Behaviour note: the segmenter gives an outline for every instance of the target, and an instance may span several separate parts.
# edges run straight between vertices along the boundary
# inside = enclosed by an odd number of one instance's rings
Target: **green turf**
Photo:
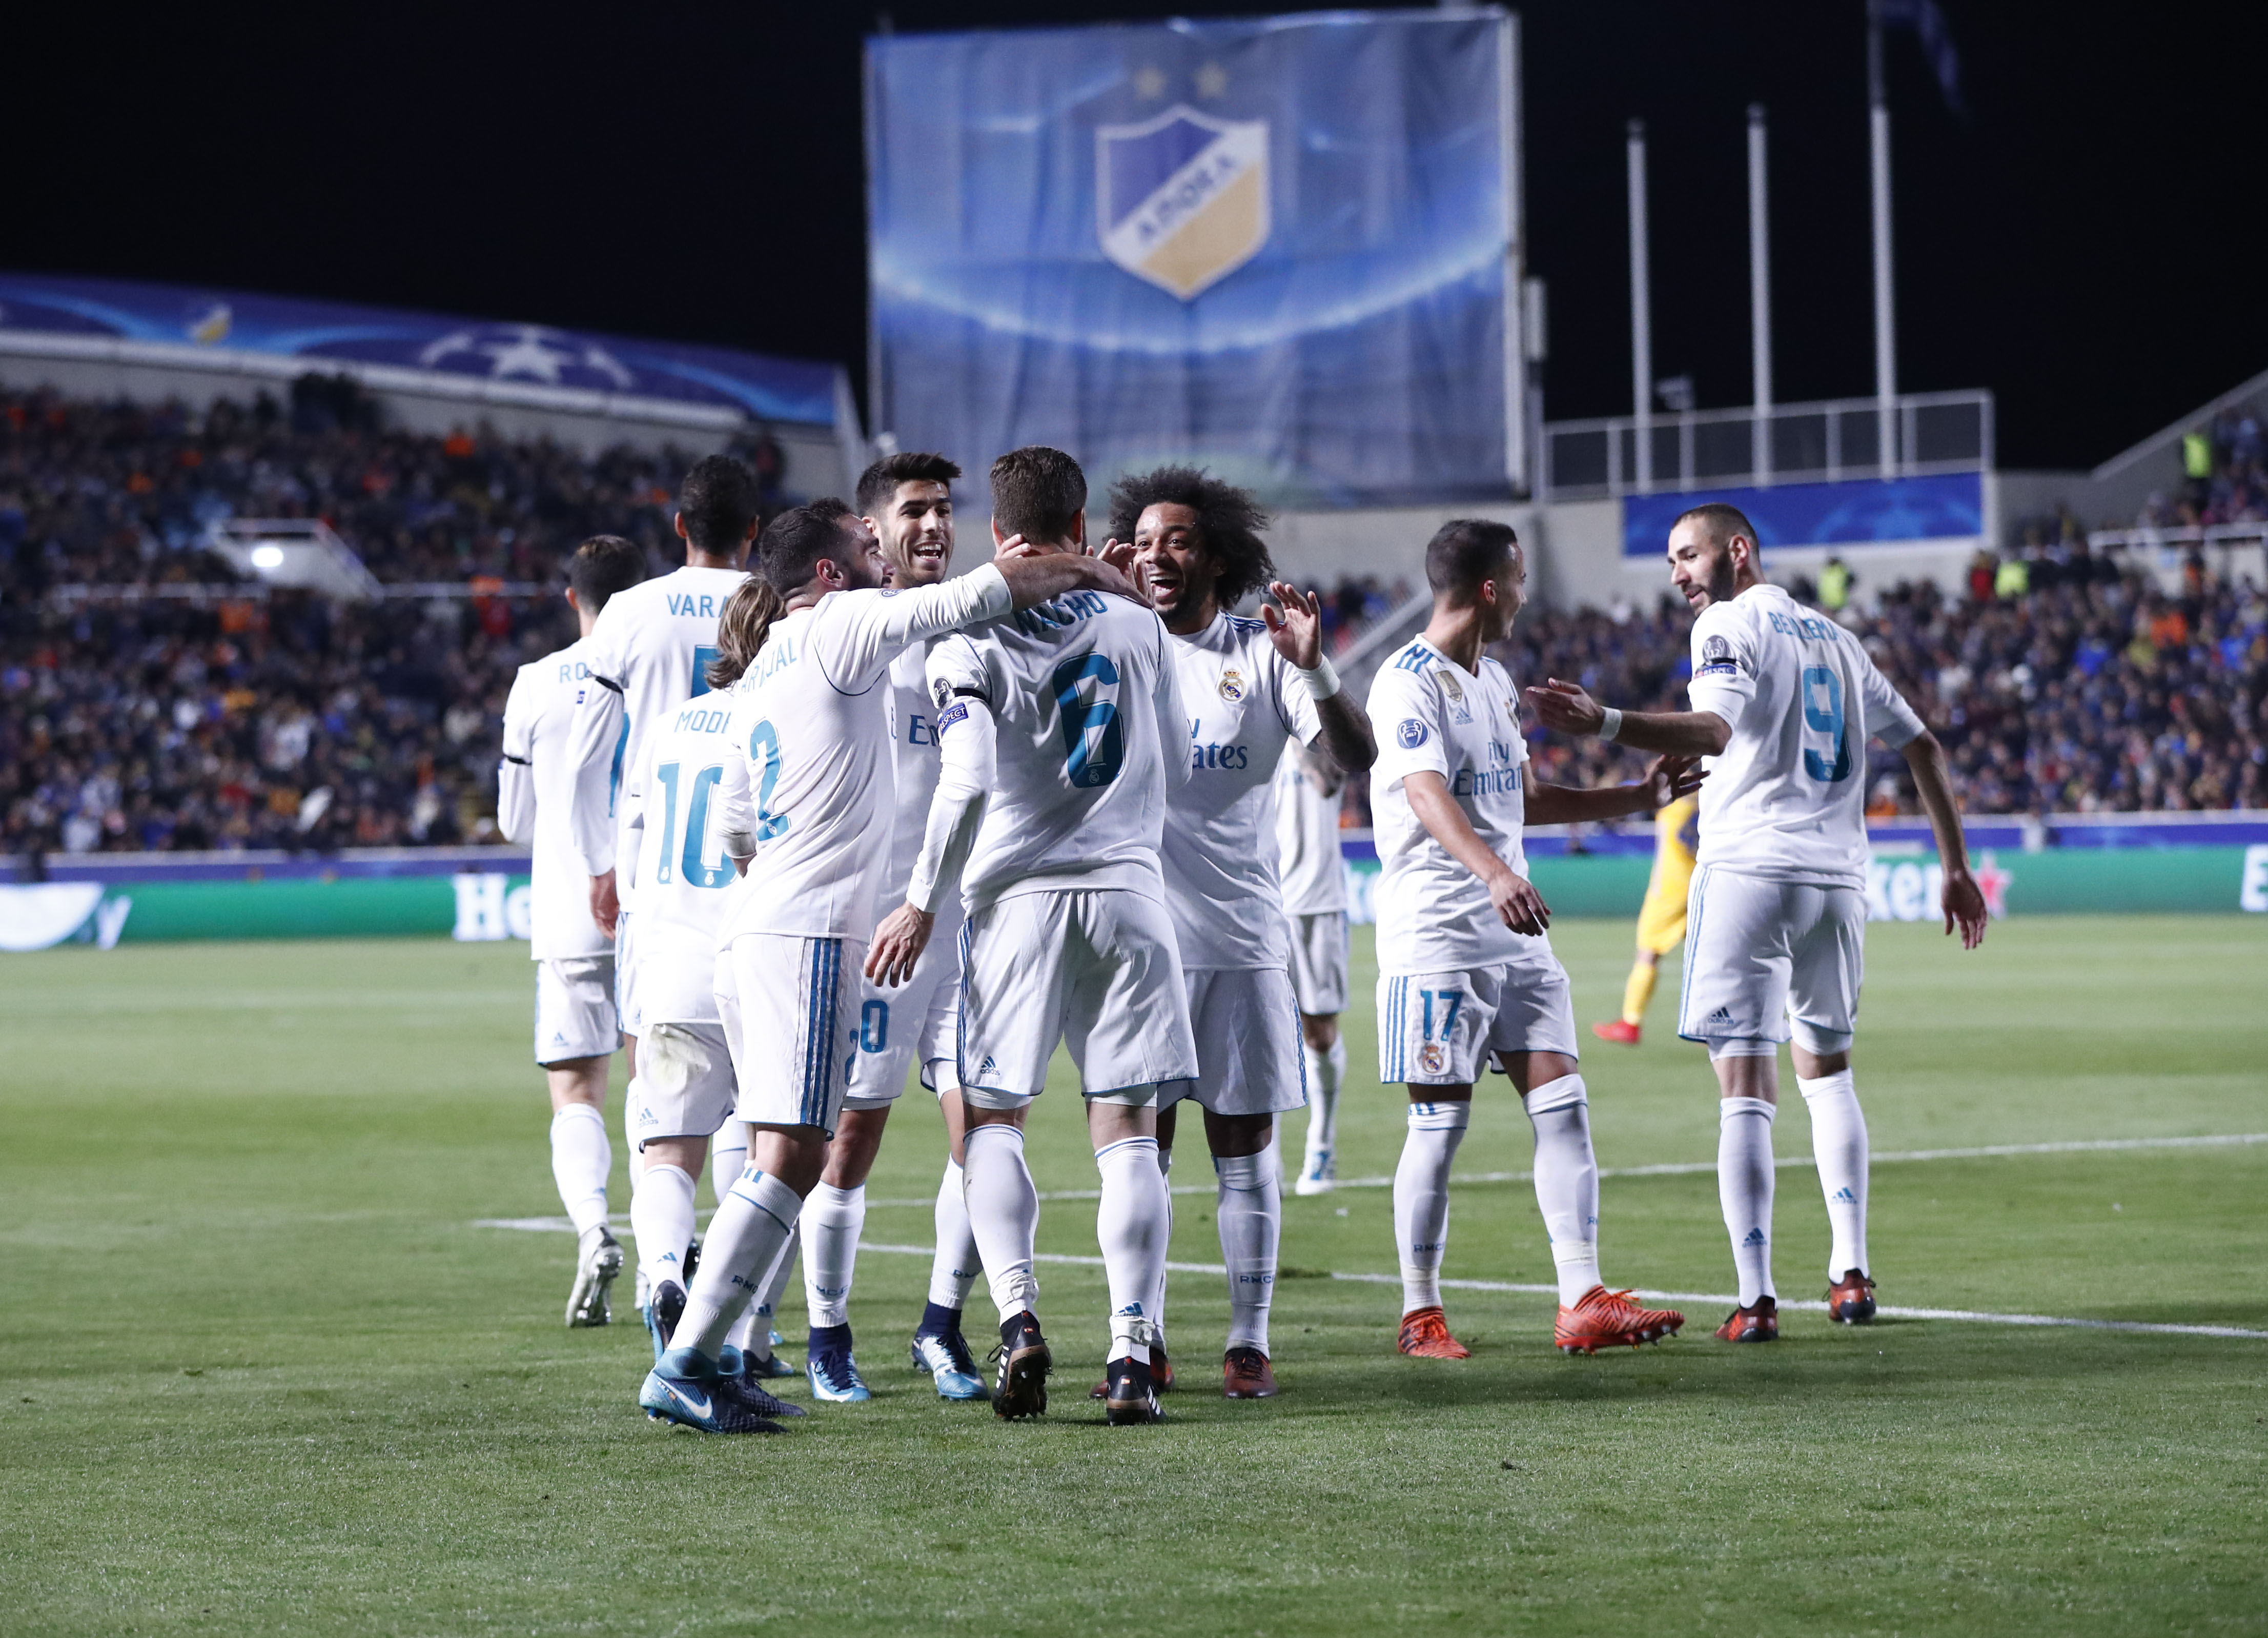
[[[1275,1309],[1280,1399],[1231,1406],[1204,1391],[1226,1315],[1217,1279],[1177,1275],[1170,1317],[1188,1383],[1164,1428],[1105,1430],[1081,1396],[1102,1346],[1100,1272],[1042,1269],[1062,1367],[1053,1415],[1014,1428],[936,1398],[895,1350],[921,1301],[925,1258],[869,1254],[853,1305],[875,1401],[821,1410],[781,1440],[720,1441],[651,1425],[633,1409],[644,1333],[563,1330],[568,1240],[473,1227],[473,1219],[555,1214],[539,1079],[526,1062],[531,972],[512,948],[401,942],[75,949],[0,961],[0,1634],[977,1631],[2149,1632],[2268,1631],[2268,1342],[1912,1321],[1848,1331],[1794,1313],[1778,1348],[1732,1350],[1710,1339],[1713,1308],[1660,1350],[1575,1361],[1550,1351],[1546,1297],[1453,1292],[1451,1318],[1477,1353],[1461,1366],[1393,1356],[1394,1288],[1290,1276]],[[2016,921],[1967,958],[1924,927],[1875,926],[1859,1076],[1878,1152],[2068,1139],[2268,1131],[2268,924],[2233,919]],[[1883,1164],[1876,1171],[1873,1251],[1887,1302],[2268,1328],[2268,1146]],[[1667,1038],[1672,971],[1646,1045],[1586,1061],[1603,1164],[1707,1160],[1715,1144],[1712,1083],[1698,1050]],[[1611,1178],[1603,1191],[1606,1272],[1617,1283],[1709,1293],[1731,1279],[1711,1177]],[[1388,1272],[1395,1263],[1386,1190],[1287,1201],[1284,1259],[1292,1272]],[[1459,1189],[1447,1273],[1540,1282],[1550,1265],[1525,1184]],[[939,1153],[933,1104],[907,1102],[870,1192],[869,1240],[925,1243]],[[1402,1133],[1399,1104],[1372,1077],[1367,970],[1358,970],[1341,1175],[1389,1173]],[[1789,1295],[1818,1294],[1825,1225],[1810,1172],[1781,1172],[1778,1273]],[[1611,1012],[1628,957],[1624,924],[1556,929],[1586,1021]],[[1032,1153],[1043,1190],[1092,1187],[1073,1098],[1038,1110]],[[1525,1125],[1500,1080],[1484,1091],[1461,1171],[1524,1169]],[[1042,1250],[1092,1254],[1092,1206],[1048,1205]],[[1217,1261],[1208,1197],[1180,1197],[1175,1257]],[[1808,1129],[1791,1095],[1778,1147],[1803,1154]]]

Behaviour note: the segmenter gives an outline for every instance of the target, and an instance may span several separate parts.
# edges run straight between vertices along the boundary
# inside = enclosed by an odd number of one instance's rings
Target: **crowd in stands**
[[[572,639],[571,614],[556,594],[385,598],[350,603],[246,584],[198,543],[219,516],[326,517],[383,581],[470,584],[477,576],[556,587],[563,561],[586,535],[611,532],[640,542],[656,572],[680,560],[669,519],[681,460],[622,449],[589,457],[553,445],[460,432],[443,438],[382,430],[353,391],[317,382],[283,402],[197,411],[0,393],[0,852],[450,844],[490,840],[500,714],[516,667]],[[2171,594],[2135,565],[2065,535],[1986,565],[1955,595],[1926,583],[1868,588],[1845,570],[1794,589],[1849,623],[1947,745],[1970,812],[2268,807],[2261,709],[2268,687],[2268,601],[2199,562]],[[1529,610],[1499,654],[1518,682],[1570,677],[1626,708],[1683,709],[1690,616],[1669,600],[1653,609]],[[2258,424],[2233,423],[2198,513],[2258,506],[2264,493]],[[1639,759],[1618,748],[1535,734],[1535,777],[1573,785],[1629,777]],[[1370,579],[1342,581],[1324,599],[1335,650],[1402,601],[1410,588]],[[1901,760],[1877,749],[1867,776],[1874,812],[1914,810]],[[758,442],[740,452],[777,479],[778,453]],[[1358,784],[1348,817],[1366,819]]]

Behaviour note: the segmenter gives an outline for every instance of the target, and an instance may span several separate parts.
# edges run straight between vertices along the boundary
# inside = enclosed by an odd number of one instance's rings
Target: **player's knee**
[[[1587,1087],[1581,1074],[1570,1073],[1532,1088],[1523,1100],[1526,1112],[1531,1117],[1587,1103]]]

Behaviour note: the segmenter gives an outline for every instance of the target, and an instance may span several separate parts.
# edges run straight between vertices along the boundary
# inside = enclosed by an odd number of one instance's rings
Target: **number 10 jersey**
[[[1188,731],[1166,628],[1152,612],[1128,600],[1081,590],[946,637],[931,652],[926,673],[941,735],[950,731],[956,702],[972,697],[989,705],[998,727],[997,774],[963,876],[964,898],[970,911],[1020,893],[1065,889],[1125,889],[1163,900],[1160,853],[1168,793],[1188,779]]]
[[[1864,889],[1870,859],[1865,822],[1867,742],[1872,736],[1897,749],[1919,734],[1924,726],[1851,633],[1772,585],[1763,583],[1703,610],[1691,630],[1691,706],[1722,717],[1733,732],[1701,790],[1699,864],[1764,880]]]

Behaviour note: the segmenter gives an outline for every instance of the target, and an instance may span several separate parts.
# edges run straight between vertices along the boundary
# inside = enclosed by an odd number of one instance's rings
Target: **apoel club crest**
[[[1246,689],[1241,673],[1233,668],[1224,671],[1219,683],[1219,693],[1224,701],[1233,704],[1241,703],[1245,696]]]
[[[1102,250],[1111,262],[1187,301],[1241,267],[1260,250],[1270,232],[1267,122],[1222,121],[1178,104],[1148,122],[1097,128],[1098,234]]]

